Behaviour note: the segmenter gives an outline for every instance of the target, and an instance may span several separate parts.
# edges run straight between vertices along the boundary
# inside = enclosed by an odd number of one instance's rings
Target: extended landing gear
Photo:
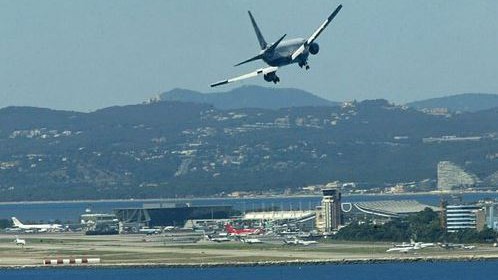
[[[310,68],[309,63],[308,65],[307,61],[303,61],[305,62],[300,62],[298,63],[299,67],[303,68],[304,66],[306,70],[309,70]]]
[[[273,82],[274,84],[278,84],[276,83],[280,82],[280,78],[274,73],[276,72],[270,72],[272,73],[265,74],[264,77],[265,81],[269,82]]]

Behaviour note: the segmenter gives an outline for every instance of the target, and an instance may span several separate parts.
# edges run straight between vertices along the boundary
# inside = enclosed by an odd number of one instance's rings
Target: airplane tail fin
[[[229,233],[234,233],[235,231],[233,227],[232,228],[231,224],[227,223],[225,226],[226,232]]]
[[[264,50],[267,46],[267,44],[256,22],[250,11],[248,11],[248,13],[249,15],[254,29],[260,45],[261,49]]]
[[[23,226],[23,224],[15,217],[13,217],[11,218],[14,225],[14,226],[19,227],[19,226]]]

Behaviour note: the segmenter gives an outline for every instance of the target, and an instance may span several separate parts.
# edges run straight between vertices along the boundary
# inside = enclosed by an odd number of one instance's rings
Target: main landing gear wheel
[[[309,71],[310,67],[307,62],[300,62],[298,63],[299,67],[303,68],[304,66],[307,71],[308,69]]]

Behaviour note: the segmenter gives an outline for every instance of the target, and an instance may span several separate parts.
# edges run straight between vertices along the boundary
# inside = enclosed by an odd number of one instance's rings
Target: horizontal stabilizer
[[[286,36],[286,34],[284,34],[281,38],[274,43],[267,49],[266,48],[265,53],[269,53],[273,52],[280,43]]]
[[[233,66],[238,66],[249,62],[257,60],[262,59],[262,54],[260,54],[256,56],[246,60],[235,65]]]

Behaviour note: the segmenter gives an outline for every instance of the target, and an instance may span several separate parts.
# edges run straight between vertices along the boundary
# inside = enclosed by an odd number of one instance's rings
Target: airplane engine
[[[280,81],[279,77],[277,76],[275,72],[269,72],[271,73],[264,74],[264,80],[268,82],[272,82],[276,84],[277,83]]]
[[[309,52],[313,55],[314,55],[318,54],[319,50],[319,45],[316,43],[312,43],[309,47]]]

